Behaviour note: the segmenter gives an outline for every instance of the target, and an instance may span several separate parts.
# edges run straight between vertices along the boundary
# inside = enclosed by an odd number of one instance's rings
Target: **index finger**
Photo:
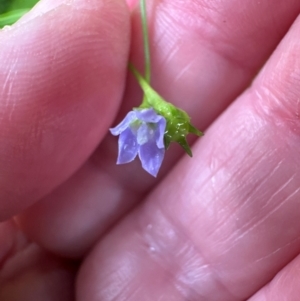
[[[0,33],[0,59],[2,63],[0,67],[0,105],[1,109],[0,128],[0,220],[8,218],[36,201],[67,179],[85,161],[105,135],[115,115],[122,96],[126,73],[129,42],[129,23],[128,10],[124,1],[42,0],[32,11],[16,24]]]

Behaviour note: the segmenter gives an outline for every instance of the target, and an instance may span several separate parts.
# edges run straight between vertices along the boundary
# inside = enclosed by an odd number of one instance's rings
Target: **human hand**
[[[0,227],[0,300],[51,300],[90,300],[168,300],[221,300],[298,300],[299,290],[299,193],[299,89],[299,43],[300,21],[296,19],[300,9],[300,2],[292,0],[254,2],[250,0],[197,1],[149,1],[149,22],[152,50],[152,86],[169,101],[184,109],[191,115],[193,124],[205,132],[205,136],[194,143],[192,160],[175,144],[168,152],[157,180],[141,169],[139,161],[116,167],[117,139],[108,134],[108,128],[116,124],[141,100],[141,92],[130,73],[125,87],[129,46],[131,42],[130,60],[141,70],[143,63],[140,20],[137,9],[133,9],[131,39],[128,10],[122,1],[85,0],[42,0],[40,4],[14,27],[1,33],[1,56],[0,183],[0,215],[3,222]]]

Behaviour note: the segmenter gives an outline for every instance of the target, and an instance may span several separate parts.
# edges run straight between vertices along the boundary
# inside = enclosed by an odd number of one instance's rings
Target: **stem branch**
[[[146,4],[146,0],[142,0],[140,1],[141,11],[142,26],[143,34],[144,54],[145,60],[145,78],[148,83],[150,83],[151,66],[150,65],[150,56],[149,37],[147,21]]]

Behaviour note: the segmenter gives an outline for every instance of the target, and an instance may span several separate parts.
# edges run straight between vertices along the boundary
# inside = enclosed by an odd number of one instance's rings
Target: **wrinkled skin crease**
[[[0,301],[47,300],[51,301],[86,300],[112,300],[233,301],[298,300],[299,293],[300,210],[299,108],[300,76],[299,42],[300,24],[300,2],[295,0],[264,1],[254,2],[250,0],[197,1],[187,0],[147,1],[151,45],[153,86],[164,98],[190,113],[194,126],[205,131],[204,137],[193,142],[193,159],[184,155],[180,147],[172,145],[166,153],[162,167],[156,180],[142,170],[139,160],[118,167],[115,163],[117,156],[117,138],[107,134],[108,129],[116,125],[140,102],[142,95],[134,79],[127,71],[128,58],[141,71],[143,66],[143,56],[139,10],[131,0],[131,12],[123,1],[86,0],[41,0],[39,4],[15,26],[0,33],[1,84],[0,115],[0,224]]]

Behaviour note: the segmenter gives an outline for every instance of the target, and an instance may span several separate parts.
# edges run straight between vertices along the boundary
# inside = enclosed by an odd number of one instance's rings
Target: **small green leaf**
[[[0,28],[4,27],[6,25],[11,25],[14,23],[32,8],[38,1],[39,0],[0,0]]]
[[[9,0],[10,3],[9,10],[12,10],[24,8],[31,8],[39,1],[37,0]]]
[[[11,0],[1,0],[0,3],[0,12],[1,14],[6,12],[9,8],[9,7],[11,4]]]
[[[6,25],[10,25],[14,23],[21,17],[30,10],[28,9],[17,9],[19,10],[14,10],[0,15],[0,27],[4,27]]]

